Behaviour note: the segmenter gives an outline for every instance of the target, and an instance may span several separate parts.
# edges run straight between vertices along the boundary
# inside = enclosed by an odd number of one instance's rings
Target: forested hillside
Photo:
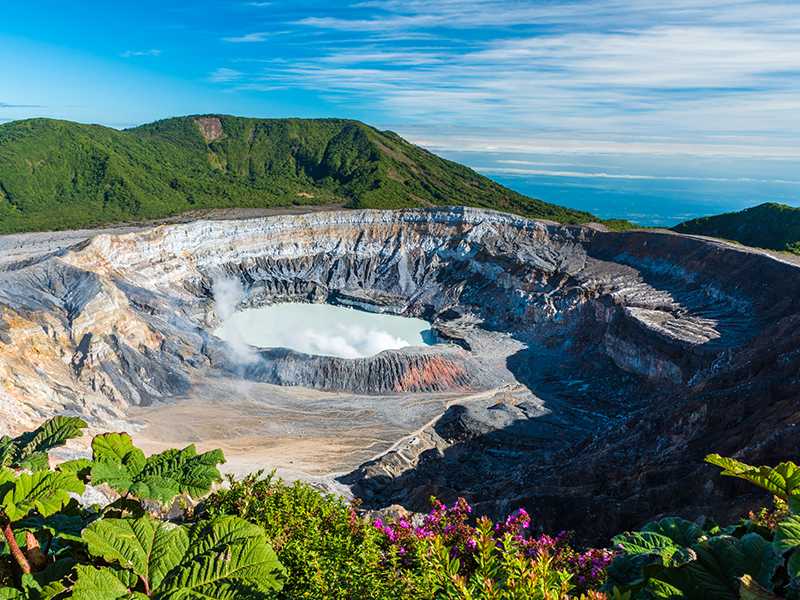
[[[738,212],[728,213],[690,220],[675,226],[673,230],[680,233],[711,236],[735,241],[750,246],[800,254],[800,209],[774,203],[766,203]]]
[[[571,224],[598,221],[620,229],[631,225],[625,221],[602,221],[588,213],[565,208],[520,195],[458,164],[442,159],[390,132],[382,132],[357,121],[334,119],[256,119],[212,115],[173,118],[122,131],[100,126],[47,119],[33,119],[0,125],[0,233],[95,226],[110,222],[163,218],[190,210],[229,207],[267,207],[344,202],[348,208],[388,209],[436,205],[464,205],[494,209]]]

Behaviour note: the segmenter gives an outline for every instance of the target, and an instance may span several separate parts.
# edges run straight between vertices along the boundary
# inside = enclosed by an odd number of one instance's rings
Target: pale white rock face
[[[285,385],[373,394],[486,389],[497,384],[496,365],[506,361],[498,346],[504,338],[558,352],[587,348],[624,371],[671,385],[683,384],[708,368],[721,353],[752,336],[753,327],[790,308],[763,291],[766,280],[783,280],[782,298],[800,296],[797,267],[740,247],[663,232],[603,232],[587,228],[550,225],[516,216],[470,208],[342,212],[237,221],[202,221],[119,235],[101,234],[74,248],[22,258],[18,247],[8,248],[11,258],[0,256],[0,374],[4,375],[0,399],[0,417],[11,431],[60,410],[102,419],[123,418],[130,406],[192,395],[192,382],[202,372]],[[213,297],[214,282],[230,279],[244,290],[233,309],[240,310],[284,302],[328,302],[433,321],[445,344],[427,349],[399,349],[352,361],[296,354],[252,351],[244,365],[212,333],[221,321]]]

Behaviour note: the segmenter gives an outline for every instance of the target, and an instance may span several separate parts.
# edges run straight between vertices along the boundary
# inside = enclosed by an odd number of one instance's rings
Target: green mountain
[[[571,224],[597,220],[617,229],[632,226],[626,220],[603,221],[586,212],[572,210],[518,194],[456,163],[444,160],[388,131],[382,132],[357,121],[334,119],[255,119],[216,115],[173,118],[122,131],[100,126],[47,119],[34,119],[0,124],[0,233],[95,226],[110,222],[163,218],[190,210],[232,207],[267,207],[344,202],[347,207],[388,209],[437,205],[463,205],[494,209]]]
[[[800,254],[800,209],[774,203],[766,203],[741,211],[690,220],[673,227],[675,232],[716,237],[734,241],[750,246]]]

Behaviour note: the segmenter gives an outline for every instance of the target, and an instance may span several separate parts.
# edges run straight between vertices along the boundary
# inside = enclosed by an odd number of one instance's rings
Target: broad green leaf
[[[672,600],[685,597],[681,589],[657,579],[649,579],[645,591],[650,594],[652,598],[661,600],[664,599]]]
[[[60,512],[43,518],[40,514],[33,514],[15,523],[14,528],[17,530],[23,530],[28,529],[36,532],[45,531],[49,533],[51,537],[74,541],[78,542],[82,542],[81,532],[87,523],[80,515],[70,516]]]
[[[146,512],[140,501],[130,498],[120,497],[112,503],[103,508],[99,514],[104,518],[140,518],[145,516]]]
[[[673,555],[669,561],[668,566],[671,567],[678,567],[685,564],[697,559],[697,555],[695,551],[691,548],[684,548]]]
[[[766,540],[761,536],[755,533],[750,533],[742,537],[740,541],[745,557],[747,569],[744,573],[755,579],[758,584],[770,590],[773,590],[772,580],[778,567],[783,563],[782,557],[775,551],[772,543]]]
[[[7,467],[0,467],[0,499],[6,496],[7,493],[14,488],[16,476],[14,471]]]
[[[697,555],[697,559],[679,567],[669,568],[658,574],[658,581],[681,590],[681,597],[687,600],[705,600],[711,598],[722,600],[739,600],[740,578],[744,575],[749,575],[755,579],[761,578],[760,584],[770,590],[772,586],[771,578],[780,562],[766,540],[759,541],[757,534],[748,534],[741,540],[728,536],[718,536],[696,542],[692,547]],[[646,590],[656,594],[650,581]],[[671,597],[661,595],[657,598]]]
[[[796,579],[800,579],[800,551],[795,550],[790,556],[787,562],[787,569],[792,577]]]
[[[173,568],[182,555],[181,551],[176,552],[171,548],[184,546],[180,541],[171,540],[176,536],[185,536],[176,525],[147,518],[137,519],[105,519],[95,522],[84,530],[83,537],[88,544],[90,553],[96,556],[102,556],[107,562],[119,564],[122,568],[130,570],[150,583],[151,588],[159,584],[165,568]]]
[[[674,553],[682,549],[683,546],[677,544],[670,538],[664,535],[650,531],[643,531],[616,537],[612,540],[617,546],[621,545],[625,552],[632,554],[653,554],[663,557],[665,563],[669,560]]]
[[[715,535],[724,534],[729,535],[730,533],[728,529],[732,530],[733,527],[722,529],[712,518],[706,517],[701,527],[702,531],[707,535]]]
[[[254,599],[271,597],[271,592],[281,589],[285,580],[285,574],[274,552],[264,541],[257,538],[251,538],[230,543],[210,552],[194,556],[191,561],[181,564],[181,568],[172,571],[158,591],[156,598],[174,600],[194,598],[226,599],[231,598],[247,598]]]
[[[62,445],[69,439],[80,437],[83,433],[82,429],[87,427],[86,422],[77,417],[56,416],[46,421],[34,431],[25,433],[16,438],[15,442],[19,445],[25,447],[27,451],[33,452],[38,451],[45,451]]]
[[[199,554],[206,553],[220,546],[238,540],[264,537],[265,533],[262,527],[252,524],[240,518],[225,516],[193,525],[190,529],[189,534],[187,556],[191,557]]]
[[[773,547],[775,552],[782,555],[791,550],[794,550],[789,557],[786,564],[788,572],[795,580],[800,579],[800,515],[792,514],[777,525],[773,542]]]
[[[22,574],[21,581],[22,590],[19,597],[25,600],[49,600],[60,594],[66,590],[65,586],[61,581],[46,579],[41,572],[40,574]],[[0,594],[0,598],[5,597]]]
[[[52,582],[42,587],[40,592],[38,592],[38,598],[35,600],[50,600],[62,594],[67,588],[62,582]]]
[[[91,459],[83,458],[61,463],[56,466],[56,470],[75,473],[79,478],[85,482],[87,482],[94,463]]]
[[[272,590],[281,590],[286,574],[276,555],[267,541],[263,529],[236,517],[222,517],[195,525],[190,529],[186,554],[180,568],[173,570],[165,580],[159,598],[188,598],[197,596],[215,598],[245,597],[260,598]]]
[[[144,481],[150,478],[159,477],[172,480],[177,493],[188,493],[194,498],[201,497],[210,491],[212,482],[221,480],[221,475],[217,467],[218,463],[225,463],[224,453],[218,449],[198,455],[193,444],[182,450],[171,449],[148,458],[140,479]]]
[[[15,478],[15,473],[13,469],[6,467],[0,467],[0,485],[2,485],[9,482],[13,482]]]
[[[648,564],[647,563],[643,565],[641,570],[643,579],[648,580],[655,578],[667,568],[659,557],[651,556],[654,560]]]
[[[174,480],[160,476],[148,476],[141,473],[130,487],[130,492],[137,497],[141,499],[145,499],[154,500],[164,505],[172,501],[174,497],[178,494],[178,485]]]
[[[0,466],[10,466],[13,461],[14,455],[16,448],[14,441],[11,437],[5,435],[0,438]],[[4,588],[8,590],[12,588]]]
[[[115,575],[113,569],[109,568],[97,569],[93,567],[81,565],[76,568],[78,576],[75,584],[72,589],[72,599],[77,600],[116,600],[129,597],[130,591]]]
[[[5,436],[0,442],[0,464],[22,469],[39,470],[46,470],[48,466],[47,451],[63,445],[68,439],[81,436],[82,429],[88,426],[81,418],[57,416],[50,419],[33,431],[24,433],[13,440]]]
[[[127,492],[133,484],[133,477],[137,472],[133,473],[124,465],[106,457],[102,457],[95,460],[91,469],[91,481],[93,485],[98,485],[106,483],[119,492]]]
[[[27,600],[26,595],[21,591],[15,588],[7,587],[0,587],[0,599],[7,600]]]
[[[161,599],[218,598],[267,598],[271,592],[282,589],[285,572],[268,542],[263,529],[235,517],[223,517],[191,526],[176,526],[163,523],[147,517],[139,519],[105,519],[91,525],[83,531],[91,553],[130,570],[146,582],[152,597]],[[88,600],[89,596],[75,596],[80,599]]]
[[[23,473],[15,478],[13,488],[9,489],[0,500],[0,510],[13,522],[25,517],[31,510],[36,509],[41,515],[45,517],[58,511],[70,500],[69,492],[83,493],[85,486],[75,475],[68,473],[44,471],[39,471],[31,474]]]
[[[188,493],[195,499],[209,492],[213,483],[222,479],[216,464],[226,461],[221,450],[213,450],[198,456],[194,444],[182,450],[171,449],[145,459],[142,451],[134,447],[127,433],[98,435],[93,442],[94,463],[91,470],[92,483],[106,483],[121,492],[128,492],[141,499],[151,499],[167,505],[177,494]]]
[[[783,600],[782,598],[770,592],[759,585],[755,581],[750,575],[746,574],[742,576],[739,590],[740,600]]]
[[[607,581],[601,590],[606,591],[611,591],[614,586],[618,587],[624,591],[635,586],[643,587],[643,565],[653,562],[654,557],[647,555],[640,555],[618,554],[607,568]]]
[[[32,574],[31,576],[43,590],[49,586],[53,587],[54,585],[63,581],[73,573],[76,565],[78,564],[76,560],[72,558],[64,558],[48,565],[44,572]]]
[[[49,470],[49,458],[46,452],[37,452],[15,461],[14,468],[35,471]]]
[[[658,521],[649,523],[642,528],[642,532],[652,532],[669,538],[675,546],[682,548],[689,547],[701,537],[704,535],[703,529],[688,521],[675,517],[671,517],[662,519]]]
[[[706,462],[724,468],[722,474],[741,478],[751,482],[765,489],[788,503],[790,508],[794,512],[800,512],[800,468],[792,462],[781,463],[775,467],[762,466],[754,467],[730,458],[724,458],[717,454],[712,454],[705,457]]]
[[[775,531],[775,535],[773,543],[774,548],[777,553],[782,554],[790,550],[800,546],[800,515],[789,515],[786,519],[779,523]]]
[[[133,445],[130,436],[126,433],[109,433],[96,436],[92,441],[93,459],[96,461],[100,459],[107,459],[121,465],[124,465],[132,474],[139,473],[142,469],[146,461],[143,451]]]
[[[42,586],[35,580],[32,574],[28,573],[21,576],[21,580],[22,586],[27,596],[37,595],[42,590]]]

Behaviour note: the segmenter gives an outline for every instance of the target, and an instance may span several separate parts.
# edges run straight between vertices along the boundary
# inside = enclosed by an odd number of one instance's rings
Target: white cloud
[[[701,177],[656,175],[616,174],[600,172],[562,171],[514,168],[489,167],[480,169],[482,173],[487,173],[557,177],[592,179],[650,180],[656,180],[726,182],[747,182],[796,185],[800,185],[800,181],[793,181],[773,179],[733,178]],[[501,162],[513,162],[511,161],[497,161]]]
[[[247,34],[241,37],[227,37],[222,39],[227,42],[240,43],[263,42],[267,40],[271,36],[276,34],[269,32],[258,32],[254,33]]]
[[[120,54],[119,56],[125,58],[129,57],[142,56],[149,56],[158,57],[163,52],[160,50],[152,49],[148,51],[127,51]]]
[[[528,3],[514,0],[410,1],[390,0],[353,4],[355,18],[316,16],[297,21],[294,26],[324,34],[325,42],[313,44],[317,52],[287,65],[274,61],[258,75],[237,82],[237,89],[297,87],[313,91],[333,103],[373,106],[405,122],[471,123],[475,125],[647,133],[670,131],[676,135],[718,131],[743,133],[800,131],[800,4],[779,1],[677,0],[667,3],[644,0],[577,1]],[[264,41],[264,33],[254,33],[230,41]]]
[[[207,80],[216,83],[225,83],[234,81],[242,77],[243,73],[232,69],[224,68],[220,68],[210,74]]]
[[[8,103],[0,102],[0,109],[5,108],[41,108],[41,105],[21,104],[12,104]]]

